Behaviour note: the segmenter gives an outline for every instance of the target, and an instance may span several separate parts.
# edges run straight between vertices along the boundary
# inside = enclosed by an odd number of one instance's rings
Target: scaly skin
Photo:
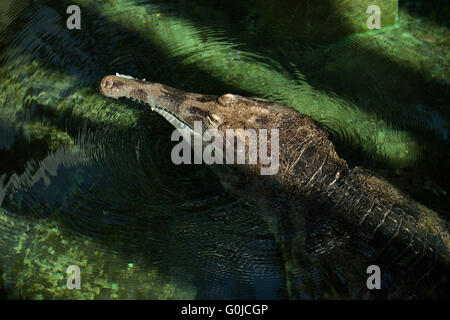
[[[244,199],[258,206],[269,223],[271,229],[280,241],[283,257],[286,262],[287,287],[291,298],[302,298],[306,290],[310,297],[322,297],[327,288],[311,289],[316,283],[305,278],[312,263],[329,264],[348,273],[360,273],[364,275],[344,279],[350,291],[365,287],[365,270],[351,268],[362,268],[357,262],[361,255],[370,257],[369,261],[383,263],[388,259],[387,269],[399,261],[401,266],[407,261],[409,268],[427,262],[425,272],[439,264],[439,272],[448,273],[450,262],[450,242],[448,222],[432,211],[409,198],[386,181],[370,172],[357,168],[350,170],[345,160],[339,157],[325,130],[313,119],[281,104],[254,98],[247,98],[231,94],[216,96],[189,93],[163,85],[121,76],[105,76],[98,87],[103,95],[114,98],[124,97],[139,101],[166,117],[168,112],[190,128],[194,128],[194,121],[201,121],[204,129],[218,128],[225,136],[225,129],[279,129],[279,169],[276,175],[260,175],[261,164],[251,165],[212,165],[213,170],[218,174],[224,187],[230,194]],[[321,254],[313,253],[310,244],[319,243]],[[348,246],[346,250],[335,239],[338,234]],[[331,269],[322,269],[321,273],[333,277]],[[348,253],[349,246],[353,249],[353,253]],[[381,258],[384,254],[388,256],[385,260]]]

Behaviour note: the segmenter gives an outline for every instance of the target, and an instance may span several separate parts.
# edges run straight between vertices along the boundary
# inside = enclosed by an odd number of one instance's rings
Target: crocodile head
[[[292,109],[277,103],[255,98],[248,98],[233,94],[225,94],[221,96],[197,94],[183,91],[164,85],[136,79],[128,76],[116,75],[111,75],[103,78],[99,87],[100,92],[107,97],[118,98],[124,97],[135,100],[148,106],[154,111],[158,113],[178,129],[186,129],[193,137],[197,134],[201,136],[204,144],[205,132],[215,130],[223,139],[223,143],[219,148],[223,151],[220,156],[224,163],[230,163],[226,158],[226,147],[232,145],[234,159],[238,158],[237,152],[241,146],[241,154],[248,161],[240,164],[246,164],[250,162],[250,150],[254,150],[253,155],[257,154],[258,144],[265,139],[266,144],[264,151],[268,157],[263,162],[255,155],[251,166],[244,166],[248,170],[259,170],[261,174],[274,175],[278,170],[278,165],[271,165],[279,161],[278,155],[271,151],[275,141],[278,149],[278,131],[279,127],[293,122],[286,118],[292,117],[296,118],[304,116]],[[259,134],[263,130],[264,138]],[[216,141],[215,138],[208,141]],[[275,128],[277,132],[273,133]]]
[[[227,129],[266,129],[277,126],[272,120],[276,114],[282,113],[286,114],[295,112],[293,110],[280,104],[254,98],[247,98],[233,94],[225,94],[220,96],[197,94],[183,91],[164,85],[136,79],[118,74],[104,77],[100,83],[99,89],[102,94],[108,97],[117,98],[126,97],[149,106],[177,128],[185,128],[195,130],[194,123],[200,120],[203,132],[196,132],[201,134],[208,129],[218,129],[223,132]]]

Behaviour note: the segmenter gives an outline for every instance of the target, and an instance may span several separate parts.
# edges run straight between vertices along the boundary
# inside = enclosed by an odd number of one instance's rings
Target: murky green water
[[[450,33],[447,27],[423,16],[410,14],[410,3],[401,6],[399,26],[381,32],[359,35],[332,43],[294,40],[280,37],[275,27],[267,27],[250,5],[217,1],[181,1],[80,0],[76,1],[16,1],[2,20],[0,63],[0,290],[8,298],[107,299],[176,299],[285,298],[284,267],[276,241],[255,208],[226,194],[217,179],[207,166],[174,166],[170,160],[172,128],[162,118],[126,101],[112,101],[101,96],[96,88],[103,75],[119,73],[162,83],[193,92],[216,94],[231,92],[281,102],[315,118],[328,129],[342,156],[351,163],[375,170],[418,200],[447,217],[450,205],[447,195],[450,177],[448,119]],[[65,9],[71,4],[80,5],[82,14],[82,30],[67,30]],[[78,264],[82,275],[82,290],[68,290],[66,268]],[[347,298],[334,292],[322,293],[322,297]],[[354,297],[367,297],[361,293],[355,293]],[[317,275],[317,282],[326,280]]]

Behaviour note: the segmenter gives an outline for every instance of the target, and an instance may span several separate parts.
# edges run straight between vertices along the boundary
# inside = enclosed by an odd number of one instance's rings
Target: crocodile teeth
[[[155,107],[151,107],[152,111],[156,112],[162,116],[177,129],[184,129],[188,130],[189,134],[194,135],[201,135],[201,134],[195,131],[189,126],[184,123],[171,113],[161,108]]]
[[[121,77],[127,79],[132,79],[136,80],[137,79],[131,76],[125,75],[124,75],[117,73],[116,72],[116,76]]]

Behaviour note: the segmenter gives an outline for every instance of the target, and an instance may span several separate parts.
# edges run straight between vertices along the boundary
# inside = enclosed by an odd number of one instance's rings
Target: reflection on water
[[[448,107],[448,29],[412,17],[402,10],[400,28],[371,35],[361,35],[328,45],[280,39],[269,29],[259,30],[259,17],[250,9],[221,3],[177,1],[80,0],[76,1],[40,1],[36,5],[22,0],[11,6],[7,18],[2,18],[0,77],[0,287],[5,289],[12,298],[121,298],[125,299],[212,298],[285,298],[284,267],[277,243],[257,209],[224,193],[219,181],[206,166],[174,166],[170,160],[170,126],[158,116],[128,102],[107,100],[98,93],[97,84],[104,75],[118,72],[167,84],[188,91],[216,94],[232,92],[281,102],[315,118],[328,128],[341,153],[350,163],[371,168],[387,176],[402,188],[442,214],[448,211]],[[66,7],[74,2],[82,9],[82,31],[70,31],[65,28]],[[82,274],[82,291],[66,290],[66,267],[79,264]],[[341,296],[338,289],[332,287],[328,293],[305,292],[305,297],[367,297],[364,293]],[[313,274],[315,284],[329,280],[317,269],[304,271]],[[318,254],[326,250],[312,244]]]

